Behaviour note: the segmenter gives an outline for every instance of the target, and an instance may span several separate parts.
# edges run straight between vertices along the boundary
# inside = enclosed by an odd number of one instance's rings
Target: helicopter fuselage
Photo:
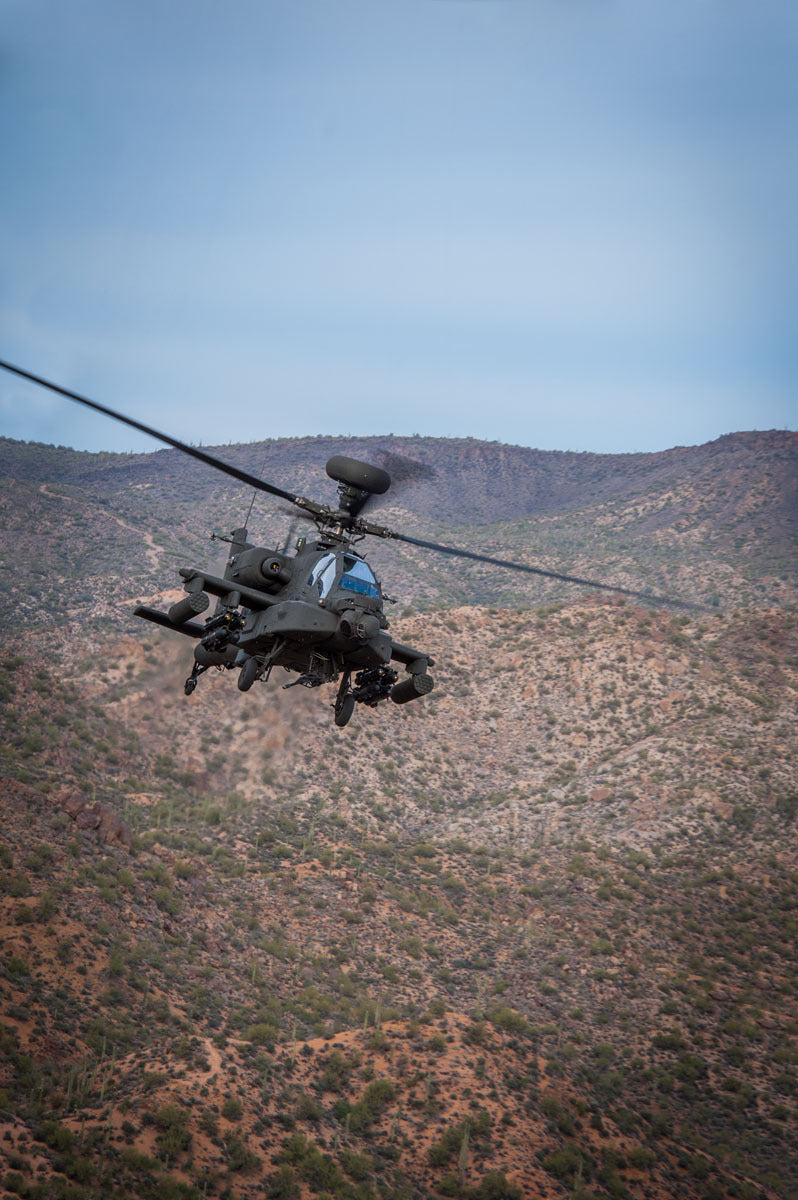
[[[197,639],[194,670],[185,685],[188,695],[195,689],[197,676],[210,667],[239,670],[238,689],[247,691],[257,679],[267,679],[275,665],[299,674],[296,684],[314,687],[343,677],[336,702],[337,723],[349,696],[372,707],[390,697],[400,704],[428,693],[433,685],[427,670],[433,660],[426,654],[394,641],[389,634],[381,586],[366,560],[355,552],[347,538],[324,533],[312,544],[300,538],[293,556],[249,544],[246,529],[235,529],[230,537],[231,549],[223,577],[195,568],[181,568],[186,597],[164,613],[139,605],[135,614]],[[209,595],[218,598],[214,614],[202,624],[193,619],[209,607]],[[409,678],[399,685],[392,660],[405,666]]]

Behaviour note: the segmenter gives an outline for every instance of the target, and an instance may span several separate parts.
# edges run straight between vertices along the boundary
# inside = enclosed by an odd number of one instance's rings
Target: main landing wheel
[[[253,657],[248,657],[246,661],[240,669],[238,680],[238,689],[243,692],[248,691],[252,686],[257,676],[258,670],[258,661]]]
[[[336,726],[341,727],[345,726],[349,721],[353,713],[356,701],[354,695],[350,692],[349,691],[336,701],[334,719]]]

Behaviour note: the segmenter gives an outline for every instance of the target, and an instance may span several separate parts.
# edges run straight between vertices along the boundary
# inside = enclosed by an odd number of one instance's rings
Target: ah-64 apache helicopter
[[[195,640],[194,664],[184,686],[187,696],[195,690],[199,676],[211,667],[238,671],[238,689],[246,693],[257,680],[267,680],[276,665],[299,675],[288,687],[299,685],[310,687],[340,681],[333,707],[335,725],[346,726],[358,702],[374,708],[387,698],[401,705],[429,694],[433,687],[431,655],[393,640],[384,610],[385,595],[368,562],[354,548],[367,536],[394,539],[430,550],[521,572],[628,595],[650,603],[658,601],[692,609],[692,604],[418,539],[366,520],[362,514],[372,497],[386,494],[392,481],[384,469],[339,454],[326,463],[327,474],[338,483],[338,505],[334,508],[284,490],[164,433],[1,360],[1,367],[149,435],[258,490],[281,497],[317,524],[317,539],[298,538],[293,554],[252,545],[245,527],[234,529],[228,538],[230,551],[223,577],[198,568],[180,568],[186,596],[164,612],[139,604],[134,615]],[[197,619],[210,608],[210,595],[218,599],[213,614],[201,622]],[[401,683],[394,663],[406,669]]]

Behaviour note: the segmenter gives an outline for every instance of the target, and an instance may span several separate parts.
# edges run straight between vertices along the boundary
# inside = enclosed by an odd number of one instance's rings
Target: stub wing
[[[432,657],[424,653],[398,642],[392,642],[391,659],[403,664],[409,669],[416,667],[415,673],[420,673],[435,665]]]
[[[205,625],[192,621],[188,621],[178,624],[171,621],[168,614],[144,605],[139,605],[132,611],[134,615],[167,629],[197,639],[202,637],[205,632]]]

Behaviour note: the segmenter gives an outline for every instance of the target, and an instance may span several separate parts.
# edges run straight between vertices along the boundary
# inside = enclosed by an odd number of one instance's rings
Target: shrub
[[[163,1158],[169,1160],[190,1146],[192,1138],[190,1132],[187,1128],[188,1118],[187,1112],[174,1103],[166,1103],[158,1108],[150,1117],[158,1130],[157,1144]]]
[[[246,1032],[245,1040],[259,1046],[263,1046],[271,1050],[273,1048],[278,1035],[278,1030],[274,1025],[264,1022],[260,1022],[250,1026]]]
[[[656,1154],[649,1148],[642,1146],[635,1146],[628,1152],[628,1162],[631,1167],[638,1169],[648,1169],[652,1167],[656,1161]]]
[[[156,906],[161,910],[174,917],[180,911],[181,903],[180,897],[168,887],[164,885],[159,885],[155,890],[153,896]]]
[[[38,920],[44,923],[49,922],[58,910],[58,901],[56,895],[51,889],[48,889],[40,895],[36,913]]]
[[[241,1101],[234,1097],[227,1097],[222,1106],[222,1116],[226,1119],[232,1121],[239,1121],[243,1113],[243,1107]]]
[[[486,1175],[478,1186],[469,1190],[467,1194],[468,1200],[521,1200],[522,1193],[519,1187],[509,1182],[502,1171],[491,1171]]]
[[[31,895],[31,886],[26,876],[21,873],[14,873],[8,875],[0,876],[0,890],[15,898],[23,898]]]
[[[434,1167],[442,1167],[448,1165],[462,1147],[466,1133],[472,1145],[486,1141],[490,1135],[490,1116],[485,1110],[481,1110],[473,1120],[469,1119],[445,1130],[441,1138],[430,1146],[428,1153],[429,1162]]]
[[[508,1007],[502,1006],[491,1011],[488,1015],[494,1026],[508,1032],[529,1035],[535,1032],[523,1015]]]
[[[295,1116],[297,1120],[306,1121],[316,1123],[320,1121],[323,1115],[323,1110],[320,1104],[312,1097],[306,1093],[301,1093],[298,1098],[295,1111]]]
[[[371,1176],[374,1170],[374,1161],[368,1154],[360,1154],[348,1148],[342,1151],[340,1162],[345,1172],[353,1179],[358,1182],[363,1182]]]
[[[261,1160],[254,1153],[250,1151],[242,1137],[237,1133],[228,1133],[224,1141],[226,1155],[229,1167],[232,1172],[246,1173],[254,1170],[261,1165]]]
[[[288,1164],[284,1164],[267,1181],[265,1194],[268,1200],[298,1200],[300,1193],[300,1188],[294,1168]]]
[[[682,1050],[686,1045],[685,1041],[680,1031],[676,1030],[665,1030],[656,1033],[652,1039],[653,1044],[657,1049],[674,1050]]]
[[[355,1132],[364,1129],[375,1122],[394,1098],[396,1093],[396,1088],[393,1082],[387,1079],[377,1079],[370,1083],[360,1100],[351,1109],[349,1115],[350,1129]]]
[[[547,1155],[543,1160],[543,1166],[545,1170],[560,1180],[572,1179],[583,1167],[583,1156],[575,1145],[569,1144]]]
[[[319,1079],[319,1085],[322,1092],[334,1091],[339,1092],[344,1091],[350,1072],[356,1064],[353,1060],[348,1059],[338,1050],[334,1050],[325,1064]]]
[[[69,1128],[55,1121],[47,1121],[42,1127],[42,1138],[49,1147],[63,1153],[71,1149],[77,1140],[76,1134]]]

